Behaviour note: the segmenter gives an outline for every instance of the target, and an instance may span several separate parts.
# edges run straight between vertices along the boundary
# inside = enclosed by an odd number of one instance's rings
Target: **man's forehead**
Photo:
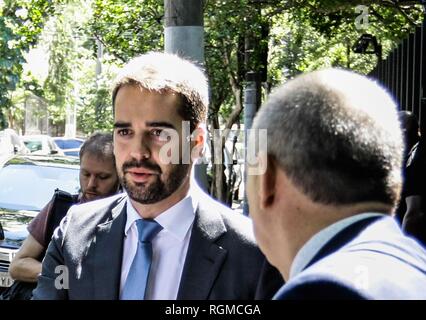
[[[163,100],[172,99],[182,102],[184,97],[179,93],[176,92],[171,89],[167,88],[159,89],[161,90],[156,90],[148,89],[139,84],[123,84],[117,91],[117,95],[116,100],[120,98],[126,97],[126,95],[131,91],[134,93],[139,93],[144,96],[152,96],[150,97]]]
[[[132,90],[129,94],[123,93],[122,97],[119,96],[115,103],[114,114],[114,119],[120,118],[132,120],[135,114],[146,118],[148,117],[153,118],[149,121],[161,121],[163,117],[171,116],[175,116],[179,115],[179,111],[183,104],[183,100],[178,94],[174,93],[161,94],[157,92],[146,92],[139,94],[139,91]]]
[[[112,164],[114,163],[114,159],[113,155],[109,156],[105,155],[90,153],[91,152],[86,152],[82,157],[80,163],[81,168],[89,162],[93,163],[94,162],[101,164],[107,164],[111,163]]]

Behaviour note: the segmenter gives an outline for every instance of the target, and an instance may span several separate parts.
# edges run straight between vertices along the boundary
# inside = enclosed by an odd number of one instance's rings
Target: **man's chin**
[[[83,197],[84,202],[86,202],[96,200],[101,198],[101,196],[97,194],[89,194],[85,193]]]
[[[165,191],[161,189],[150,188],[145,184],[139,184],[135,185],[131,184],[125,187],[126,192],[131,199],[141,204],[153,204],[158,202],[162,200],[167,197]]]

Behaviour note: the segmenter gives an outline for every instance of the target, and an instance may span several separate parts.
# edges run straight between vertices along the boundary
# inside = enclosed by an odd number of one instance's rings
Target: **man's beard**
[[[156,203],[168,197],[176,191],[182,184],[190,169],[190,165],[186,164],[172,165],[168,174],[165,175],[164,182],[161,178],[162,169],[157,165],[147,161],[130,161],[124,163],[122,166],[122,174],[120,178],[123,187],[131,199],[142,204],[151,204]],[[126,177],[126,170],[131,168],[144,168],[155,172],[156,174],[152,176],[155,180],[152,182],[136,183],[138,182],[130,182]]]
[[[80,201],[81,203],[88,202],[92,201],[97,200],[111,196],[117,193],[117,186],[110,190],[110,191],[103,194],[100,194],[93,190],[91,190],[92,193],[96,193],[96,195],[87,195],[88,190],[87,190],[81,194]]]

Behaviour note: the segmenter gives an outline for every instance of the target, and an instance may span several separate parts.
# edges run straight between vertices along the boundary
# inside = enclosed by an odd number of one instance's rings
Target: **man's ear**
[[[197,159],[202,157],[202,155],[204,148],[206,136],[206,131],[204,127],[200,126],[199,126],[192,132],[190,140],[191,142],[191,158],[193,162]]]
[[[259,176],[259,190],[260,200],[259,204],[262,210],[271,207],[276,199],[276,191],[277,187],[276,183],[277,179],[277,165],[276,160],[272,156],[264,154],[263,156],[259,156],[259,161],[267,163],[260,163],[261,165],[265,165],[265,173]]]

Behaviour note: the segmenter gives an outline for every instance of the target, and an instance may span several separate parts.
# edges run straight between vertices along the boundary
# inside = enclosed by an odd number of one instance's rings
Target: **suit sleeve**
[[[276,293],[284,284],[284,280],[278,270],[274,267],[264,258],[259,280],[256,290],[255,297],[256,300],[270,300]]]
[[[36,288],[33,292],[33,300],[64,300],[68,299],[68,273],[63,256],[63,241],[66,230],[68,216],[63,219],[59,227],[55,231],[42,263],[42,271],[38,278],[38,283]]]

